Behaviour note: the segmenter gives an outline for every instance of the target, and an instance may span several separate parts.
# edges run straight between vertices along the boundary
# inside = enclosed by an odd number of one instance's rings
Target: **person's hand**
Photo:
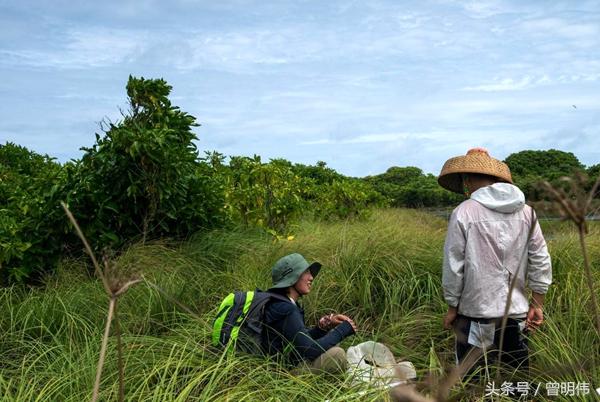
[[[341,324],[344,321],[352,321],[348,316],[341,314],[333,314],[332,317],[332,323],[335,325],[333,326]]]
[[[444,329],[448,330],[452,329],[452,325],[455,320],[457,316],[457,309],[458,308],[449,306],[446,314],[444,317],[443,321],[443,325]]]
[[[539,328],[539,327],[543,322],[543,311],[541,307],[536,305],[532,304],[529,309],[526,320],[527,328],[532,333]]]
[[[345,315],[341,314],[335,314],[332,319],[332,323],[336,326],[340,324],[344,321],[348,321],[352,327],[354,332],[356,333],[357,329],[356,325],[352,319]]]
[[[327,331],[334,327],[333,320],[334,316],[333,312],[332,314],[326,315],[320,318],[318,322],[318,327],[323,330]]]

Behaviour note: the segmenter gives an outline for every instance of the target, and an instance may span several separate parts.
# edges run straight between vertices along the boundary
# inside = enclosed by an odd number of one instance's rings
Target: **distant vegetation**
[[[358,178],[344,176],[320,162],[313,166],[293,163],[283,159],[264,161],[258,156],[233,156],[228,158],[216,151],[200,156],[193,141],[197,139],[192,130],[197,124],[195,118],[172,105],[168,97],[172,88],[163,80],[130,77],[126,88],[130,107],[122,121],[104,123],[95,143],[85,150],[81,159],[59,164],[47,155],[41,155],[10,142],[0,146],[0,284],[39,282],[45,274],[53,272],[60,256],[80,254],[81,248],[60,206],[61,200],[67,204],[98,252],[111,254],[132,243],[162,238],[183,239],[199,231],[215,228],[258,227],[277,238],[291,234],[291,226],[301,219],[330,220],[366,217],[372,207],[449,207],[460,203],[462,197],[442,189],[433,174],[425,174],[417,167],[392,167],[380,175]],[[506,160],[513,172],[515,181],[525,191],[529,201],[542,201],[544,197],[537,184],[542,178],[558,185],[561,176],[577,171],[586,171],[593,176],[600,174],[600,165],[584,167],[573,154],[556,150],[524,151],[510,155]]]

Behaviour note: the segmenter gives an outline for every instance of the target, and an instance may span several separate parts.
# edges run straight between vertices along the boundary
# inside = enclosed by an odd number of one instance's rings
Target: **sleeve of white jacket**
[[[535,221],[535,226],[529,243],[528,256],[528,287],[534,292],[541,294],[547,293],[548,288],[552,281],[552,275],[551,258],[548,252],[547,246],[537,219]]]
[[[448,306],[457,307],[463,290],[463,277],[465,252],[466,234],[458,218],[455,210],[450,217],[444,248],[444,255],[442,277],[443,294]]]

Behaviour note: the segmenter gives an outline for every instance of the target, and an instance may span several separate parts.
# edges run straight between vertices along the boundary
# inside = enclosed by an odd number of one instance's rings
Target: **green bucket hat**
[[[314,262],[310,265],[303,256],[297,253],[293,253],[283,257],[274,264],[271,271],[273,284],[270,288],[285,288],[294,285],[306,270],[310,270],[313,277],[316,277],[321,268],[321,264],[318,262]]]

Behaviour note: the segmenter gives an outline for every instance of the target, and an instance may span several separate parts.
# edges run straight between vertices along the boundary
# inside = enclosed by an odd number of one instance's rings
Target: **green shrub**
[[[196,126],[195,118],[173,106],[168,98],[171,88],[163,79],[150,80],[130,77],[127,86],[131,112],[118,124],[111,123],[103,136],[96,135],[96,142],[91,148],[84,148],[85,154],[76,166],[72,190],[68,194],[67,202],[86,233],[98,247],[119,247],[127,241],[138,238],[145,240],[149,238],[186,236],[202,228],[211,227],[222,222],[223,216],[221,209],[223,202],[218,186],[213,186],[213,178],[207,174],[208,167],[199,162],[196,147],[193,142],[197,138],[191,129]]]
[[[11,143],[0,145],[0,203],[3,207],[0,211],[0,284],[5,285],[12,282],[21,282],[25,280],[36,281],[57,262],[59,254],[63,246],[61,237],[68,230],[58,203],[65,181],[64,168],[45,155],[41,155]]]

